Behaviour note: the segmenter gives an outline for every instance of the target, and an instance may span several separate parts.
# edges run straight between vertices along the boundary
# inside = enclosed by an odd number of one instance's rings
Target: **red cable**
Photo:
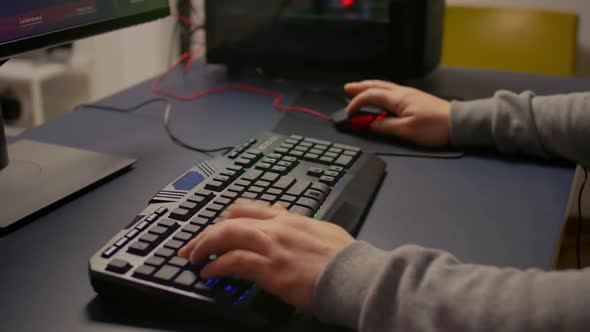
[[[204,90],[189,96],[184,96],[176,94],[173,92],[165,90],[159,88],[160,83],[164,79],[179,65],[188,59],[190,64],[192,58],[193,58],[191,54],[187,52],[180,57],[175,64],[174,64],[152,82],[151,88],[154,93],[183,101],[193,101],[209,95],[224,92],[231,90],[239,90],[249,92],[274,98],[273,107],[284,112],[302,112],[326,120],[330,120],[329,116],[305,107],[287,106],[281,105],[281,101],[285,98],[281,93],[243,84],[232,84]]]
[[[181,15],[177,13],[171,13],[171,17],[172,16],[179,20],[180,22],[188,27],[193,27],[198,25],[194,23],[190,19]]]

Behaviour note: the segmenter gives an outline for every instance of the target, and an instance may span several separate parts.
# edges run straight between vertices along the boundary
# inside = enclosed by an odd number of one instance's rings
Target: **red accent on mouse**
[[[362,107],[352,114],[348,114],[345,109],[339,110],[331,115],[331,121],[338,130],[352,132],[369,130],[373,122],[380,120],[386,117],[393,116],[391,113],[379,108],[371,106]]]

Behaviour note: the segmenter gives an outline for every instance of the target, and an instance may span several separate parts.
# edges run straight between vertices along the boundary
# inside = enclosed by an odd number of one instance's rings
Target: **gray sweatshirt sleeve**
[[[535,270],[521,270],[463,264],[447,253],[414,246],[405,246],[389,252],[383,251],[361,242],[355,242],[337,255],[321,274],[316,283],[312,307],[313,311],[322,321],[365,331],[433,332],[438,331],[484,332],[491,331],[516,332],[590,331],[590,270],[550,272]],[[545,158],[564,158],[590,167],[590,94],[579,94],[539,97],[530,92],[519,95],[508,92],[498,92],[494,98],[468,102],[453,102],[451,116],[451,141],[454,146],[465,148],[495,148],[504,153],[522,153]]]
[[[489,148],[496,147],[500,152],[509,153],[520,153],[547,158],[563,158],[590,167],[590,93],[577,93],[564,95],[544,96],[537,96],[531,92],[526,92],[519,95],[505,91],[499,91],[494,98],[464,102],[453,102],[451,116],[451,141],[454,146],[464,148],[478,147]]]
[[[362,331],[433,332],[437,331],[486,332],[490,331],[519,332],[589,331],[590,323],[590,271],[548,272],[537,270],[521,270],[462,264],[455,258],[444,252],[413,246],[404,246],[390,252],[383,251],[362,242],[355,242],[337,255],[318,279],[313,300],[313,310],[320,320]]]

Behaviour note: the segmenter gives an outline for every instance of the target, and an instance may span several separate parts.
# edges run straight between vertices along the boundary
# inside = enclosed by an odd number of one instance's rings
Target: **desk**
[[[24,133],[22,137],[138,158],[135,169],[63,205],[13,233],[0,238],[0,310],[2,331],[122,331],[159,329],[177,331],[213,330],[209,326],[148,316],[135,316],[104,310],[91,289],[87,273],[87,259],[106,241],[129,222],[145,205],[151,196],[181,173],[206,157],[173,145],[165,134],[162,125],[162,106],[154,104],[137,113],[125,114],[85,110],[74,112]],[[573,166],[536,163],[531,161],[469,155],[461,159],[445,160],[406,158],[387,158],[387,176],[358,238],[387,249],[406,243],[411,243],[448,250],[466,262],[525,268],[534,267],[549,269],[565,208],[574,171]],[[281,116],[272,107],[269,98],[238,92],[229,92],[192,103],[173,102],[174,112],[172,123],[175,133],[193,143],[215,146],[234,145],[259,132],[270,129]],[[590,86],[590,80],[535,76],[453,68],[441,68],[425,80],[412,83],[432,92],[466,98],[487,97],[500,87],[518,91],[530,88],[542,94],[582,91]],[[227,78],[223,70],[196,66],[187,78],[178,69],[162,85],[184,94],[236,80]],[[130,106],[153,97],[146,82],[109,98],[103,103],[121,107]],[[296,90],[287,84],[251,79],[244,82],[285,92],[292,98]],[[281,330],[309,330],[314,326],[322,330],[313,320],[302,318],[286,324]],[[231,125],[231,130],[218,130]]]

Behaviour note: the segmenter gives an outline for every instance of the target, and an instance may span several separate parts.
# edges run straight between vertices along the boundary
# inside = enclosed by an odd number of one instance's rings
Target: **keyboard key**
[[[290,149],[294,148],[294,145],[292,144],[284,143],[280,145],[280,148],[286,149],[290,150]]]
[[[157,220],[160,216],[159,215],[154,213],[155,214],[152,214],[145,218],[145,221],[149,222],[147,223],[152,223]]]
[[[304,194],[304,197],[307,197],[312,198],[320,202],[324,202],[326,196],[323,192],[316,190],[312,189],[308,189]]]
[[[146,255],[151,251],[151,247],[148,243],[144,242],[136,241],[129,246],[127,250],[129,253],[141,256],[145,256]]]
[[[260,180],[255,183],[255,186],[265,188],[269,187],[271,184],[271,183],[267,181]]]
[[[289,209],[292,205],[292,203],[283,201],[278,201],[277,204],[281,205],[287,209]]]
[[[313,143],[309,142],[302,142],[297,145],[305,147],[309,148],[313,146]]]
[[[233,185],[227,188],[228,191],[239,193],[243,192],[246,189],[244,188],[246,187],[237,185]]]
[[[248,192],[252,192],[258,194],[262,193],[264,190],[264,188],[262,187],[257,186],[253,186],[248,189]]]
[[[344,171],[344,168],[340,166],[336,166],[334,165],[329,167],[329,170],[332,171],[340,173]]]
[[[190,263],[187,259],[179,256],[175,256],[167,263],[170,265],[171,265],[183,268],[189,265]]]
[[[310,161],[315,161],[319,160],[320,156],[319,154],[312,153],[308,153],[303,156],[303,159]]]
[[[244,168],[240,166],[233,165],[233,166],[228,167],[227,170],[229,171],[233,171],[239,174],[241,174],[244,170]]]
[[[286,154],[290,151],[289,150],[288,148],[284,148],[280,147],[275,149],[275,153]]]
[[[290,138],[291,139],[298,141],[303,140],[303,137],[299,135],[291,135]]]
[[[176,208],[178,209],[173,210],[171,214],[170,215],[171,218],[181,221],[185,221],[191,218],[191,211],[188,210],[183,208]]]
[[[339,156],[339,154],[334,153],[330,152],[326,152],[325,154],[324,152],[324,156],[328,157],[335,158]]]
[[[283,192],[280,190],[275,188],[271,188],[266,191],[267,194],[275,195],[279,195]]]
[[[168,228],[177,226],[178,224],[174,221],[170,219],[162,219],[156,224],[159,226]]]
[[[280,200],[288,202],[295,202],[297,198],[297,197],[290,195],[283,195],[280,199]]]
[[[173,284],[179,288],[190,289],[193,284],[198,280],[198,277],[196,273],[192,271],[187,270],[182,272],[179,276],[174,279]]]
[[[294,145],[298,143],[300,141],[298,140],[290,139],[286,139],[284,142],[288,144],[294,144]]]
[[[339,148],[344,150],[348,150],[358,152],[362,151],[360,150],[362,149],[358,147],[341,144],[334,144],[333,147],[335,148]]]
[[[311,182],[310,181],[302,180],[298,180],[287,192],[287,194],[295,196],[301,196],[311,184]]]
[[[126,273],[128,271],[132,268],[132,265],[127,261],[119,259],[113,259],[112,261],[107,264],[106,270],[117,273],[122,274]]]
[[[272,203],[277,200],[277,196],[273,195],[265,194],[260,197],[260,200],[265,201],[271,203]]]
[[[169,232],[169,229],[161,226],[153,226],[148,232],[158,236],[162,236]]]
[[[203,204],[206,204],[207,200],[207,198],[199,195],[197,195],[196,194],[189,197],[187,201],[190,202],[197,204],[199,206],[203,206]]]
[[[190,224],[181,229],[184,233],[185,232],[189,233],[194,234],[200,231],[201,229],[201,227],[197,225]]]
[[[221,195],[222,198],[225,198],[233,201],[235,199],[239,196],[237,192],[226,190],[228,191],[223,192]]]
[[[232,199],[221,197],[214,200],[214,204],[220,205],[222,206],[226,206],[230,204]]]
[[[280,176],[275,173],[269,172],[266,172],[260,179],[260,180],[270,182],[268,183],[272,183],[276,181],[279,177]]]
[[[340,173],[338,172],[330,171],[326,171],[325,170],[324,175],[334,177],[336,178],[339,177]]]
[[[260,161],[263,163],[271,164],[271,165],[276,163],[278,161],[277,159],[269,158],[264,158]]]
[[[208,210],[204,210],[206,211],[201,211],[198,216],[205,219],[210,220],[216,217],[218,213],[219,212]]]
[[[241,197],[245,199],[256,199],[258,196],[258,194],[251,192],[248,192],[244,193]]]
[[[153,234],[145,234],[141,236],[140,236],[138,240],[142,242],[146,242],[146,243],[150,244],[157,241],[159,238],[157,235]]]
[[[115,243],[115,247],[116,246],[120,248],[124,246],[129,240],[128,238],[124,237],[120,239]]]
[[[328,149],[328,152],[336,153],[337,154],[341,154],[343,151],[343,149],[339,148],[332,147]]]
[[[172,249],[173,250],[177,250],[181,248],[184,244],[185,243],[177,240],[170,240],[163,246],[166,248]]]
[[[287,168],[283,166],[273,166],[271,169],[271,171],[276,172],[279,174],[285,174],[287,172]]]
[[[194,194],[201,196],[202,196],[208,199],[210,199],[214,197],[214,194],[210,191],[206,189],[201,189]]]
[[[190,221],[190,224],[195,224],[193,225],[201,226],[205,225],[209,222],[210,218],[206,218],[202,217],[198,216],[200,217],[195,218]]]
[[[212,203],[206,207],[206,211],[207,210],[215,212],[219,212],[224,209],[225,206],[220,204]]]
[[[317,200],[310,198],[304,197],[298,199],[295,204],[299,206],[307,207],[313,211],[317,211],[319,209],[320,205],[320,204]]]
[[[110,258],[111,257],[117,252],[119,248],[115,246],[111,246],[102,253],[102,257],[106,258]]]
[[[149,279],[151,275],[155,272],[156,268],[152,266],[146,265],[142,265],[135,270],[133,276],[140,279]]]
[[[136,229],[131,229],[125,236],[130,239],[132,239],[140,233],[140,231]]]
[[[284,161],[280,161],[276,164],[279,166],[282,166],[288,169],[290,169],[293,165],[293,163],[291,162]]]
[[[298,157],[302,157],[304,154],[304,152],[295,150],[292,150],[287,154]]]
[[[178,232],[180,233],[175,234],[173,238],[173,239],[185,242],[188,242],[191,238],[192,240],[193,235],[192,233],[182,232]]]
[[[154,212],[158,215],[161,216],[162,216],[169,211],[168,210],[166,207],[161,207],[159,208]]]
[[[323,175],[325,176],[320,177],[320,182],[331,186],[335,184],[336,180],[336,178],[329,176]]]
[[[310,209],[306,207],[295,205],[294,205],[288,210],[292,213],[308,217],[313,217],[315,213],[315,212]]]
[[[206,184],[205,188],[209,190],[216,191],[222,191],[226,186],[227,185],[226,182],[223,182],[215,180],[211,180],[210,182]]]
[[[332,145],[332,143],[328,141],[316,139],[310,138],[306,138],[305,137],[304,142],[308,142],[319,145],[324,145],[328,146]]]
[[[316,167],[312,167],[308,170],[307,174],[311,176],[317,177],[321,177],[319,176],[323,175],[324,170],[321,168]]]
[[[282,158],[283,161],[292,162],[296,162],[299,160],[295,157],[290,156],[286,156]]]
[[[233,159],[237,158],[239,156],[239,152],[235,151],[233,152],[231,152],[228,156],[228,158]]]
[[[283,156],[282,154],[274,153],[267,155],[268,158],[271,158],[277,160],[282,158]]]
[[[255,163],[255,159],[247,159],[242,156],[242,157],[239,158],[235,160],[235,164],[241,166],[246,167],[250,167]]]
[[[322,151],[322,153],[328,149],[328,146],[324,145],[315,145],[314,148],[318,150]]]
[[[188,201],[184,202],[180,205],[180,208],[190,211],[198,210],[198,206],[197,203]]]
[[[323,152],[323,150],[316,149],[312,149],[308,152],[312,154],[321,155]]]
[[[342,155],[334,162],[336,165],[344,167],[349,167],[351,164],[353,160],[354,159],[350,156]]]
[[[323,192],[326,196],[331,192],[331,188],[327,185],[322,183],[316,182],[315,182],[311,185],[310,189],[317,190]]]
[[[156,256],[150,256],[145,262],[145,264],[157,267],[159,267],[164,264],[165,260],[164,258]]]
[[[263,173],[262,171],[258,170],[248,170],[242,177],[242,179],[250,181],[254,181],[258,179]]]
[[[284,176],[280,178],[278,182],[277,182],[271,187],[276,188],[283,190],[286,190],[290,188],[295,182],[296,181],[295,178],[288,176]]]
[[[206,282],[199,281],[194,285],[193,290],[198,293],[206,296],[210,296],[211,292],[212,292],[213,286],[211,286],[205,283]]]
[[[167,248],[160,248],[153,254],[159,257],[167,258],[171,257],[175,255],[175,251],[171,249]]]
[[[335,159],[330,157],[321,157],[319,160],[320,162],[325,164],[329,164],[333,163]]]
[[[358,152],[352,151],[345,151],[344,150],[343,155],[354,157],[356,157],[358,154]]]
[[[299,151],[304,152],[304,153],[308,151],[310,149],[307,147],[301,146],[297,146],[293,149],[296,151]]]
[[[168,265],[165,265],[154,274],[154,279],[159,282],[166,283],[167,283],[171,282],[174,278],[180,271],[181,270],[177,267],[172,266]]]
[[[256,169],[261,170],[267,170],[272,167],[272,165],[268,163],[263,162],[259,162],[255,167]]]

